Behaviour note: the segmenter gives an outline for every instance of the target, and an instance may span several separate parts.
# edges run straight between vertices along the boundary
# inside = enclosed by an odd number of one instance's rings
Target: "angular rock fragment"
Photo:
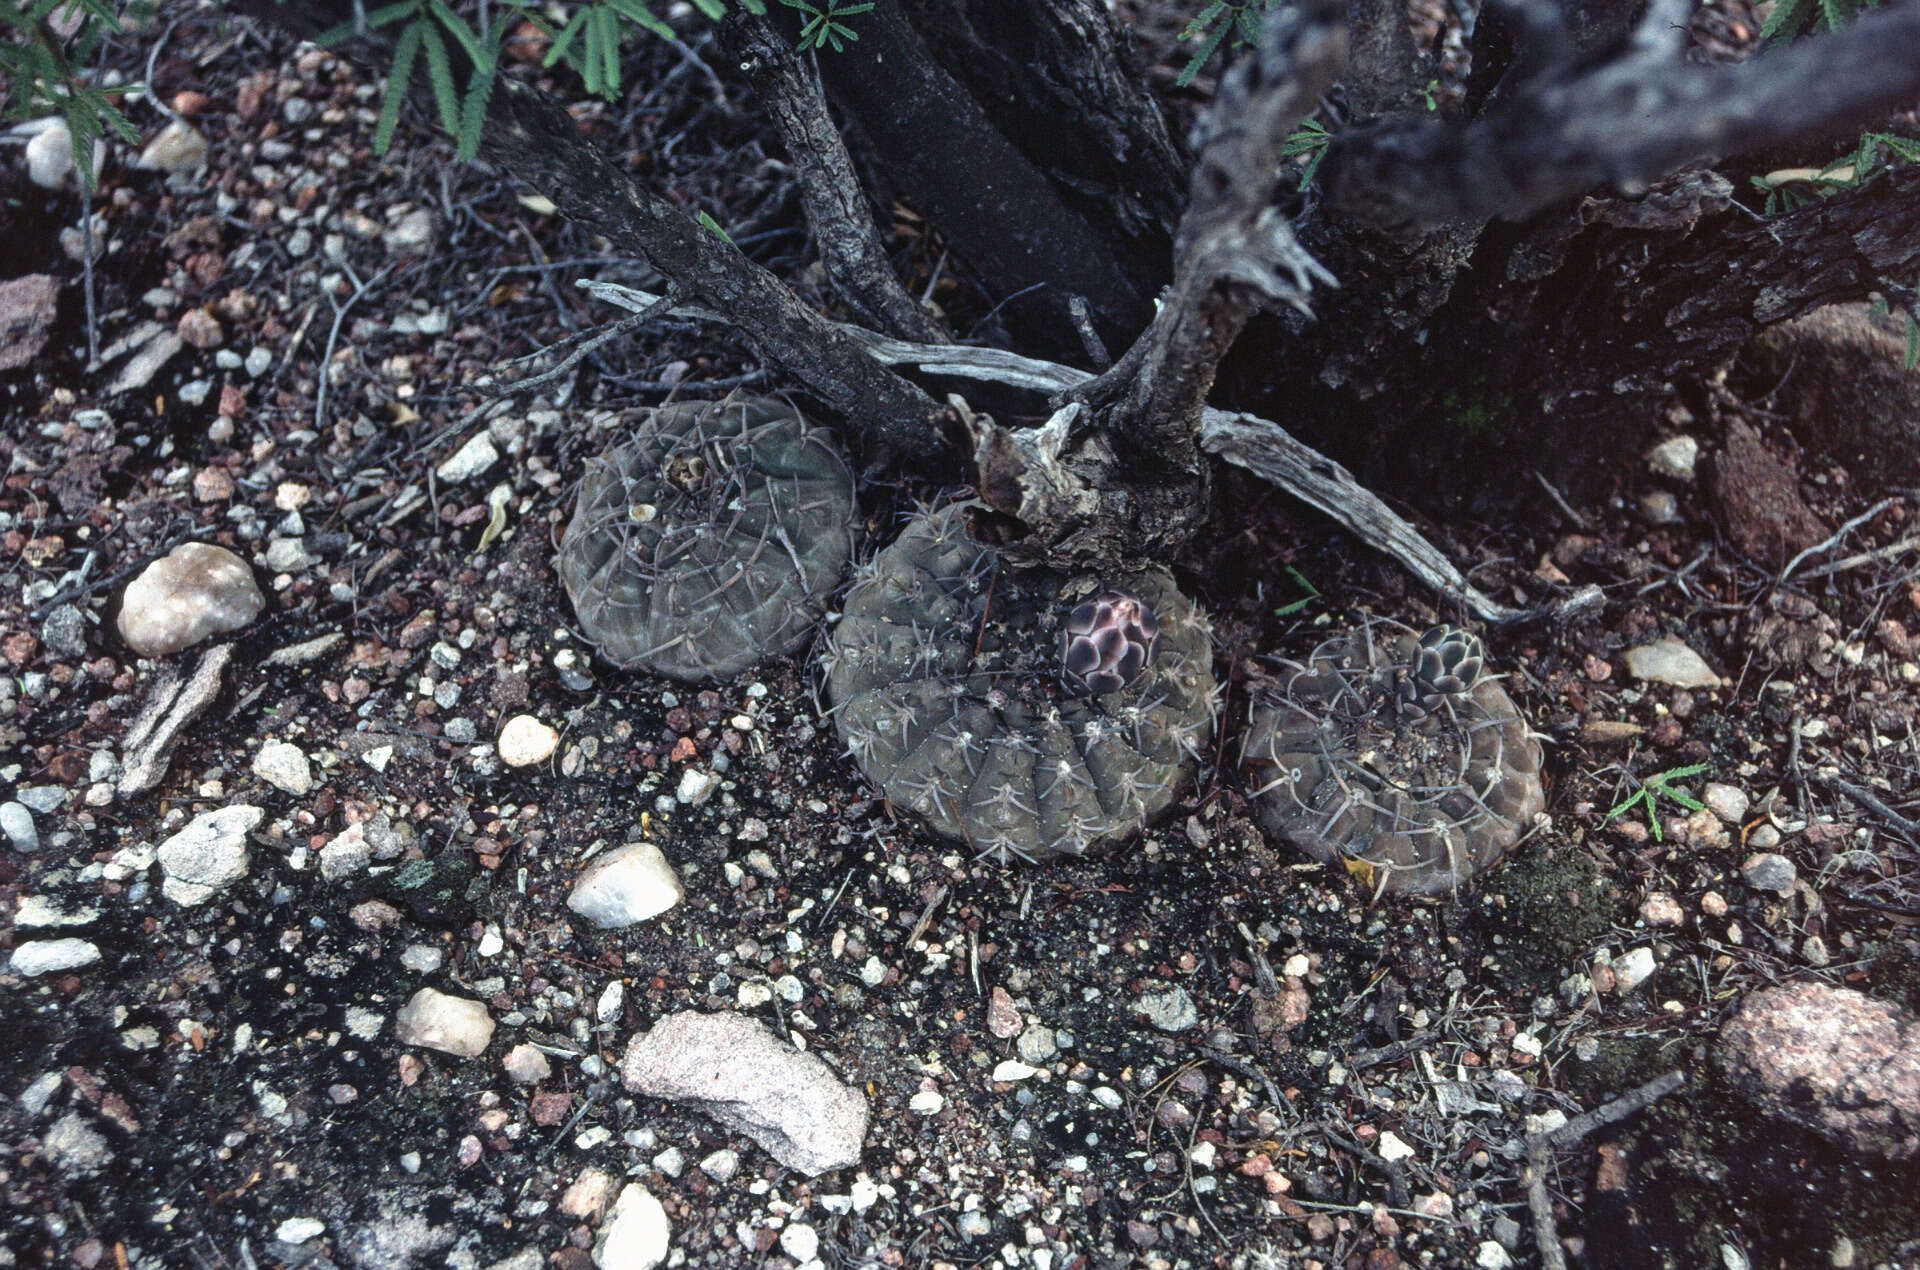
[[[496,1025],[482,1002],[450,995],[432,988],[420,988],[395,1016],[395,1036],[402,1043],[429,1048],[464,1058],[477,1057],[485,1051]]]
[[[184,906],[196,906],[248,873],[247,835],[265,816],[263,808],[245,804],[236,804],[200,815],[160,845],[156,856],[164,872],[163,895]]]
[[[591,862],[577,880],[567,900],[568,907],[602,929],[623,927],[654,917],[679,903],[684,893],[680,878],[658,848],[649,842],[635,842],[608,853]]]
[[[870,1113],[863,1095],[842,1081],[820,1058],[790,1046],[757,1021],[739,1014],[686,1011],[663,1018],[652,1030],[631,1040],[621,1068],[623,1084],[634,1092],[663,1099],[692,1102],[721,1123],[748,1136],[782,1164],[813,1176],[859,1162]]]

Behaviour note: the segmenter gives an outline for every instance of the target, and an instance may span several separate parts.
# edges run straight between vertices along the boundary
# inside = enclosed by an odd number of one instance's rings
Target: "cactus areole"
[[[1162,572],[1144,571],[1102,580],[1106,588],[1080,604],[1067,579],[1044,570],[1015,572],[967,535],[960,505],[917,516],[896,541],[860,570],[824,658],[837,731],[852,757],[895,807],[919,815],[934,832],[994,858],[1039,860],[1077,855],[1132,836],[1168,805],[1213,735],[1214,720],[1210,633],[1205,619]]]
[[[720,402],[687,402],[644,412],[619,444],[589,463],[555,564],[586,635],[612,662],[690,681],[732,677],[768,655],[791,651],[807,636],[850,557],[854,481],[837,447],[786,403],[762,398],[733,398]]]
[[[1382,892],[1448,895],[1490,867],[1517,843],[1544,806],[1540,747],[1508,692],[1486,672],[1479,639],[1456,627],[1438,626],[1419,636],[1373,625],[1324,642],[1302,662],[1286,662],[1256,690],[1243,751],[1244,772],[1262,828],[1320,861],[1347,863]]]

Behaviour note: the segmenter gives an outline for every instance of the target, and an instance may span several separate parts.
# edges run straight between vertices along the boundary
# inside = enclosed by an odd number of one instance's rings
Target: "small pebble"
[[[1613,962],[1612,967],[1617,992],[1622,995],[1630,993],[1654,973],[1656,962],[1652,948],[1640,947],[1631,950]]]
[[[702,1171],[715,1180],[723,1183],[732,1179],[739,1169],[739,1155],[730,1149],[721,1149],[712,1153],[701,1161],[699,1166]]]
[[[15,849],[22,854],[35,854],[39,849],[40,843],[38,833],[32,816],[26,806],[17,801],[0,802],[0,833],[4,833]]]
[[[1699,443],[1692,436],[1681,434],[1661,442],[1651,449],[1646,456],[1649,466],[1655,473],[1678,481],[1691,482],[1694,478],[1699,452]]]
[[[253,773],[282,791],[297,796],[302,796],[312,791],[313,783],[310,761],[298,745],[271,739],[263,744],[252,765]]]
[[[10,973],[30,978],[52,973],[80,968],[98,962],[101,958],[100,950],[92,943],[77,937],[24,942],[14,949],[8,963]]]
[[[1747,794],[1736,787],[1718,782],[1709,782],[1702,791],[1701,800],[1720,820],[1729,825],[1738,825],[1744,821],[1750,806],[1750,800]]]
[[[1741,866],[1742,877],[1751,888],[1783,895],[1791,893],[1797,880],[1797,870],[1793,862],[1780,854],[1769,852],[1756,852],[1748,857]]]
[[[1648,926],[1667,927],[1679,927],[1685,923],[1685,912],[1671,895],[1663,893],[1653,893],[1641,904],[1639,912],[1641,918]]]
[[[797,1223],[788,1225],[780,1234],[779,1242],[782,1249],[788,1256],[803,1264],[814,1260],[818,1253],[820,1242],[818,1232],[810,1225]]]
[[[682,880],[655,844],[645,842],[631,843],[594,859],[581,873],[568,896],[567,905],[602,930],[623,927],[657,916],[680,903],[684,893]]]
[[[525,767],[542,762],[551,756],[557,748],[559,737],[554,729],[531,715],[521,714],[510,718],[502,729],[497,742],[497,750],[502,761],[512,767]]]
[[[317,1219],[305,1217],[296,1217],[281,1221],[275,1231],[275,1238],[280,1242],[286,1244],[301,1244],[317,1238],[325,1232],[325,1224]]]
[[[485,1050],[496,1026],[483,1003],[443,993],[431,988],[421,988],[395,1016],[395,1036],[401,1043],[429,1048],[464,1058],[478,1057]]]
[[[628,1183],[619,1194],[593,1253],[594,1262],[602,1270],[649,1270],[665,1261],[670,1247],[671,1228],[661,1203],[638,1183]]]
[[[530,1044],[523,1043],[513,1047],[502,1061],[503,1070],[516,1084],[531,1085],[540,1083],[551,1075],[551,1065],[545,1054]]]
[[[174,653],[216,634],[237,630],[253,621],[264,607],[264,599],[249,568],[241,558],[225,548],[195,542],[182,545],[144,569],[125,590],[117,625],[123,639],[139,656],[158,657]]]

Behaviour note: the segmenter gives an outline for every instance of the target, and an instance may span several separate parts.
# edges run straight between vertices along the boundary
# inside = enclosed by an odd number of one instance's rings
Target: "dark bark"
[[[993,429],[975,430],[981,496],[1034,531],[1012,550],[1034,559],[1083,561],[1167,557],[1182,544],[1205,515],[1207,468],[1198,447],[1202,411],[1221,360],[1255,309],[1275,301],[1304,310],[1312,283],[1333,281],[1295,242],[1289,223],[1273,206],[1282,172],[1284,139],[1311,112],[1345,61],[1347,32],[1340,0],[1306,0],[1271,17],[1257,54],[1244,58],[1222,79],[1215,101],[1195,128],[1198,147],[1186,213],[1175,239],[1175,280],[1148,329],[1113,368],[1069,395],[1080,412],[1056,417],[1039,437],[1011,438]]]
[[[1656,0],[1630,40],[1599,61],[1576,56],[1570,38],[1553,40],[1553,21],[1540,17],[1536,42],[1549,44],[1514,91],[1497,93],[1485,114],[1467,122],[1404,117],[1346,130],[1332,142],[1319,171],[1328,209],[1343,221],[1397,232],[1526,215],[1566,198],[1609,186],[1633,195],[1679,168],[1802,136],[1859,128],[1920,97],[1920,4],[1907,4],[1867,16],[1841,32],[1732,67],[1693,67],[1681,63],[1690,6],[1685,0]]]
[[[1047,177],[1138,286],[1152,293],[1170,278],[1172,235],[1182,213],[1188,162],[1102,0],[1033,0],[1024,4],[998,0],[904,0],[915,28],[981,107],[995,128]]]
[[[892,271],[844,144],[832,123],[815,69],[764,19],[737,9],[720,30],[729,54],[741,63],[760,99],[775,120],[799,176],[802,201],[831,285],[865,325],[875,330],[914,341],[937,342],[947,338],[925,310],[908,295]]]
[[[831,99],[856,121],[889,176],[1004,305],[1010,328],[1064,361],[1085,357],[1068,305],[1076,295],[1085,301],[1095,330],[1110,347],[1124,347],[1152,317],[1151,294],[1119,267],[1109,249],[1039,171],[997,130],[973,98],[933,55],[894,3],[884,3],[858,18],[860,39],[820,63]]]
[[[1250,332],[1223,371],[1223,394],[1244,406],[1284,420],[1305,440],[1355,468],[1363,481],[1409,494],[1431,508],[1465,501],[1505,503],[1526,493],[1525,472],[1536,466],[1576,498],[1603,494],[1662,407],[1685,384],[1721,365],[1760,330],[1832,302],[1863,298],[1885,279],[1920,275],[1920,168],[1902,165],[1867,184],[1786,214],[1763,218],[1732,203],[1733,183],[1713,172],[1683,172],[1638,200],[1595,198],[1466,240],[1451,268],[1428,239],[1415,251],[1380,237],[1313,235],[1307,238],[1345,285],[1319,297],[1320,322],[1291,329],[1270,321]]]

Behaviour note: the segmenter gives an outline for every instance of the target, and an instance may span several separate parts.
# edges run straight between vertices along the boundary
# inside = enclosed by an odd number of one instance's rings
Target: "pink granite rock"
[[[1749,996],[1718,1039],[1715,1058],[1728,1079],[1746,1098],[1768,1115],[1805,1127],[1859,1155],[1909,1160],[1920,1154],[1920,1019],[1892,1004],[1816,981],[1762,990]]]

